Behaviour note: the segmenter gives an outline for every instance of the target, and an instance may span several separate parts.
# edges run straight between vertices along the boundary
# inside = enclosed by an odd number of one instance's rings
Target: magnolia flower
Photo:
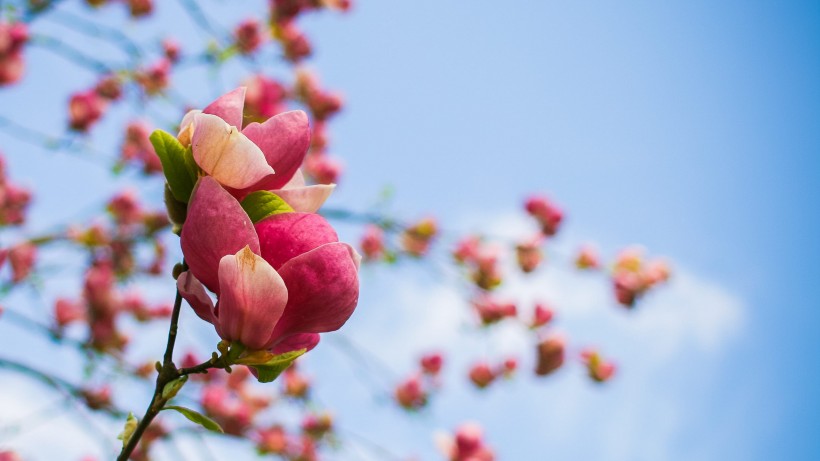
[[[183,119],[178,138],[184,146],[191,145],[194,159],[200,168],[225,187],[239,200],[252,191],[270,190],[287,202],[296,212],[315,212],[331,194],[335,184],[306,186],[300,169],[310,142],[310,131],[307,115],[301,111],[292,111],[279,114],[262,123],[250,123],[242,129],[245,88],[241,87],[222,96],[201,111],[195,110],[188,112]]]
[[[180,275],[178,285],[181,294],[201,318],[214,325],[221,338],[230,341],[238,341],[251,350],[270,350],[277,353],[316,346],[318,333],[334,331],[341,327],[351,315],[358,301],[358,269],[360,257],[351,246],[339,242],[335,232],[325,219],[316,214],[295,212],[272,215],[254,225],[237,200],[210,177],[202,177],[195,188],[188,209],[188,217],[181,232],[181,247],[190,270]],[[217,294],[217,306],[213,304],[204,287]]]

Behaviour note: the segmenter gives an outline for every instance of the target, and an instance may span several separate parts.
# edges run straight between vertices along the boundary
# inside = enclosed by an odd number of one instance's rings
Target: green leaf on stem
[[[283,213],[294,212],[294,209],[279,196],[269,191],[257,191],[248,195],[242,200],[241,205],[251,219],[254,224],[270,216]]]
[[[161,396],[166,401],[171,399],[175,397],[179,391],[188,380],[188,376],[184,375],[170,382],[166,383],[163,388]]]
[[[163,407],[162,410],[174,410],[180,413],[192,422],[196,423],[213,432],[224,433],[223,429],[213,420],[202,414],[188,408],[179,406],[172,406]]]
[[[161,130],[155,130],[149,138],[161,162],[166,179],[174,198],[181,203],[188,203],[198,175],[198,167],[194,161],[192,152],[190,147],[186,148],[171,134]]]
[[[130,412],[129,412],[123,431],[118,435],[118,439],[122,440],[123,446],[124,447],[127,445],[136,429],[138,425],[138,421],[136,417]]]
[[[298,349],[300,350],[291,351],[283,354],[275,355],[266,351],[255,351],[244,356],[235,361],[236,364],[241,364],[249,366],[255,370],[259,382],[264,383],[272,382],[298,358],[306,352],[306,349]]]

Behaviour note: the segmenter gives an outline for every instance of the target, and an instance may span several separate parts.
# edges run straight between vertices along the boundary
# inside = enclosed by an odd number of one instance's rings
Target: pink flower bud
[[[27,42],[29,37],[27,25],[21,22],[8,23],[0,20],[0,86],[15,83],[20,79],[23,73],[25,66],[22,54],[23,45]]]
[[[141,18],[151,14],[153,11],[153,0],[126,0],[127,4],[129,8],[129,12],[132,18]]]
[[[110,101],[119,100],[122,95],[122,83],[119,77],[115,75],[109,75],[102,78],[95,87],[94,91],[101,97]]]
[[[587,368],[588,376],[596,382],[602,383],[611,379],[615,372],[616,368],[612,362],[605,361],[597,351],[593,349],[586,349],[581,352],[581,359]]]
[[[479,362],[472,366],[469,372],[469,378],[475,386],[481,389],[485,388],[495,380],[497,376],[496,374],[486,362]]]
[[[245,54],[250,54],[254,52],[259,48],[263,41],[264,37],[261,32],[261,28],[260,23],[255,19],[251,18],[243,21],[238,24],[234,32],[234,38],[235,44],[240,53]]]
[[[475,423],[466,423],[457,428],[455,436],[445,449],[445,453],[450,461],[494,461],[495,457],[492,451],[486,444],[483,439],[483,432],[480,426]]]
[[[462,264],[475,261],[481,245],[481,237],[471,235],[463,238],[457,243],[456,247],[453,251],[453,257],[457,262]]]
[[[133,190],[125,190],[112,198],[109,202],[107,208],[117,224],[128,226],[140,222],[142,215],[142,209]]]
[[[311,414],[306,415],[303,420],[301,425],[302,431],[312,438],[317,440],[320,439],[333,430],[333,419],[331,415],[327,413],[324,413],[319,415]]]
[[[500,301],[487,294],[482,294],[473,299],[472,304],[476,311],[483,325],[487,326],[498,322],[509,317],[515,317],[517,314],[517,308],[514,303],[505,301]]]
[[[82,390],[82,395],[85,400],[87,406],[92,409],[102,409],[110,406],[112,402],[111,399],[112,391],[109,385],[104,385],[99,387],[86,389]]]
[[[537,220],[541,227],[542,233],[547,236],[553,236],[557,231],[559,226],[563,219],[563,211],[544,196],[532,196],[526,200],[525,205],[527,212]]]
[[[629,308],[633,307],[638,297],[643,293],[645,288],[644,282],[638,274],[631,272],[622,271],[613,275],[613,285],[616,298],[619,303],[625,307]]]
[[[31,272],[36,261],[37,253],[37,247],[29,242],[24,242],[11,247],[8,251],[7,257],[11,266],[13,283],[18,283],[28,277]]]
[[[137,83],[142,87],[144,92],[149,95],[155,95],[167,88],[170,82],[170,77],[171,63],[168,59],[164,58],[158,61],[147,68],[137,71],[134,76]]]
[[[0,55],[0,86],[12,84],[18,82],[23,76],[25,69],[25,62],[21,52],[4,55]]]
[[[7,450],[3,450],[1,451],[0,452],[0,461],[23,461],[23,458],[21,457],[16,453],[12,451]]]
[[[422,408],[427,404],[428,396],[421,380],[418,376],[412,376],[397,386],[394,394],[395,398],[399,405],[408,410],[414,410]]]
[[[59,327],[63,327],[75,321],[85,319],[85,306],[75,301],[64,298],[58,298],[55,303],[54,312],[56,322]]]
[[[69,124],[70,128],[77,131],[86,132],[90,129],[92,125],[98,121],[107,108],[107,101],[100,96],[97,92],[93,90],[76,93],[69,99]]]
[[[662,260],[655,260],[648,264],[643,273],[643,278],[646,284],[650,287],[668,281],[670,274],[670,269],[668,263]]]
[[[286,92],[284,87],[278,82],[261,74],[257,74],[242,83],[246,86],[245,105],[244,109],[246,118],[251,121],[262,122],[273,116],[286,110],[285,102]]]
[[[596,269],[600,267],[600,260],[597,252],[593,246],[585,245],[580,249],[576,258],[576,266],[580,269]]]
[[[554,315],[553,311],[546,304],[537,303],[534,310],[533,319],[531,324],[531,328],[538,328],[547,324],[551,321]]]
[[[547,375],[555,371],[563,365],[565,357],[565,343],[564,338],[554,335],[542,341],[537,346],[537,363],[535,373],[540,376]]]
[[[286,455],[288,444],[288,437],[284,428],[280,425],[275,425],[265,429],[260,429],[257,433],[257,448],[261,453],[265,454],[267,453],[279,455]]]
[[[426,254],[433,239],[438,234],[438,227],[435,218],[428,217],[421,220],[415,224],[405,229],[401,236],[401,244],[405,252],[412,256],[419,257]]]
[[[518,367],[518,360],[514,357],[509,357],[504,361],[502,365],[501,372],[506,378],[510,378],[516,371]]]
[[[437,352],[424,355],[420,360],[420,365],[423,373],[434,376],[439,374],[442,368],[444,360],[442,354]]]
[[[144,122],[136,120],[128,123],[126,127],[124,140],[121,149],[120,160],[122,164],[135,163],[141,167],[143,173],[147,174],[158,173],[162,172],[162,166],[159,158],[156,154],[150,140],[151,128]]]
[[[166,38],[162,40],[161,44],[164,56],[171,64],[175,64],[179,61],[181,52],[181,47],[179,43],[175,39],[171,38]]]
[[[31,201],[31,193],[28,189],[20,187],[0,177],[0,226],[7,225],[19,225],[24,223],[25,219],[25,213]]]
[[[298,62],[311,55],[312,51],[311,45],[307,37],[297,28],[293,22],[288,22],[284,23],[280,23],[278,30],[275,34],[282,44],[285,57],[292,62]]]
[[[326,154],[325,153],[309,155],[306,160],[305,167],[306,172],[319,184],[332,184],[337,183],[339,177],[343,171],[343,167],[340,161]]]
[[[543,259],[543,254],[540,247],[542,239],[540,235],[533,238],[519,243],[516,247],[517,262],[522,271],[526,273],[529,273],[535,270],[541,263]]]
[[[382,229],[376,225],[370,224],[365,227],[365,232],[361,241],[360,247],[365,260],[371,261],[379,259],[384,255],[385,248],[384,239],[384,233]]]
[[[297,367],[295,365],[285,370],[282,376],[284,385],[284,394],[290,397],[300,399],[306,398],[310,390],[310,382],[304,375],[299,372]]]

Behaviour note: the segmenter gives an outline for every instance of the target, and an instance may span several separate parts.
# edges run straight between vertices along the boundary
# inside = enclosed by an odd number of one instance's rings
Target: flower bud
[[[439,374],[442,368],[444,360],[442,354],[437,352],[424,355],[420,360],[420,365],[423,373],[434,376]]]
[[[427,403],[428,396],[421,380],[418,376],[412,376],[397,386],[394,393],[394,396],[399,405],[408,410],[416,410],[424,407]]]
[[[562,337],[554,335],[540,342],[537,346],[537,361],[535,373],[540,376],[545,376],[555,371],[563,365],[565,357],[565,342]]]
[[[472,366],[469,372],[469,378],[475,386],[481,389],[485,388],[495,380],[496,374],[486,362],[479,362]]]
[[[553,311],[546,305],[541,303],[537,303],[534,310],[533,317],[530,327],[534,329],[534,328],[538,328],[547,324],[551,321],[554,315]]]
[[[563,211],[544,196],[532,196],[526,200],[525,205],[526,211],[537,220],[541,227],[542,233],[546,236],[554,236],[563,219]]]

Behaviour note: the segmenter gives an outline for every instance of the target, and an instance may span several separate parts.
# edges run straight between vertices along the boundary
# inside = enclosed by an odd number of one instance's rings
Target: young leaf
[[[185,375],[165,384],[161,394],[163,399],[168,400],[174,398],[182,387],[188,380],[188,376]]]
[[[289,205],[279,196],[269,191],[257,191],[248,195],[242,200],[241,205],[251,219],[254,224],[270,216],[283,213],[294,212],[294,209]]]
[[[214,421],[206,416],[188,408],[173,405],[162,408],[162,410],[174,410],[180,413],[191,421],[198,424],[211,431],[215,432],[224,433],[223,429]]]
[[[187,203],[196,182],[198,168],[193,160],[190,147],[186,149],[173,135],[161,130],[155,130],[149,138],[161,162],[167,182],[175,199],[183,203]]]
[[[118,435],[118,439],[122,440],[123,446],[124,447],[127,445],[138,425],[138,421],[136,417],[134,417],[133,413],[129,412],[127,419],[122,432]]]

